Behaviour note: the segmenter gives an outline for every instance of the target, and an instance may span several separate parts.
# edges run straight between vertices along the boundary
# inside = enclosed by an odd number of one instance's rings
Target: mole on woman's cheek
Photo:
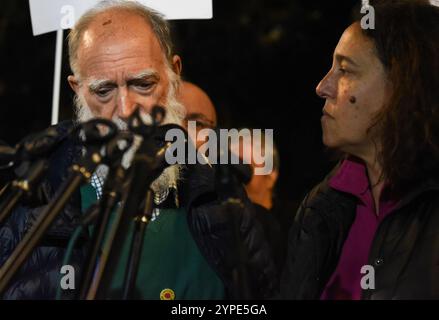
[[[355,96],[351,96],[349,99],[349,101],[351,104],[355,104],[356,102],[356,97]]]

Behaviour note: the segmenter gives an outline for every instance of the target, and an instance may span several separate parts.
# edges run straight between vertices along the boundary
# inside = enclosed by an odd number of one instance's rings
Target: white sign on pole
[[[30,11],[31,15],[33,34],[38,35],[62,29],[67,29],[71,28],[79,17],[86,11],[98,3],[100,0],[29,0]],[[212,0],[138,0],[138,2],[158,11],[164,14],[165,18],[169,20],[198,19],[211,19],[213,15]]]

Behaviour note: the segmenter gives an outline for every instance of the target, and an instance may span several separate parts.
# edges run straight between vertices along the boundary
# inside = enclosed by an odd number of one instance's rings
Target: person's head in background
[[[332,67],[316,88],[318,95],[326,100],[323,110],[322,125],[324,145],[361,159],[366,164],[371,185],[375,186],[387,182],[396,195],[408,189],[417,181],[422,181],[438,170],[439,150],[439,8],[430,5],[428,1],[408,0],[369,1],[375,10],[375,29],[363,29],[360,24],[360,18],[345,30],[334,52]]]
[[[231,150],[241,158],[245,163],[249,163],[255,173],[255,168],[262,168],[266,166],[265,162],[256,161],[254,153],[264,155],[264,158],[258,156],[259,159],[272,159],[272,169],[268,174],[253,174],[249,183],[245,185],[245,188],[248,196],[251,201],[269,210],[273,207],[273,203],[275,187],[279,176],[280,159],[278,150],[274,142],[272,144],[270,139],[266,139],[265,133],[261,132],[261,143],[255,144],[254,140],[255,136],[246,138],[241,138],[238,146],[231,145]],[[254,150],[256,144],[262,150]]]
[[[182,81],[179,88],[178,97],[179,102],[186,108],[186,116],[183,123],[185,128],[188,129],[188,121],[193,121],[196,125],[196,129],[197,137],[191,136],[191,140],[196,141],[196,146],[198,147],[206,141],[206,139],[198,136],[198,132],[203,129],[214,129],[217,125],[217,117],[215,108],[209,96],[198,86],[188,81]]]

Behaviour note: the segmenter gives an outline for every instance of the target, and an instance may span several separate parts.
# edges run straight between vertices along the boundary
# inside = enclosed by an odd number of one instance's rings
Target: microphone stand
[[[133,159],[131,174],[131,180],[128,188],[127,197],[120,218],[119,223],[116,227],[116,233],[109,252],[108,258],[102,272],[102,277],[98,286],[96,295],[99,299],[103,299],[111,286],[112,277],[116,270],[124,243],[130,241],[128,260],[126,267],[127,272],[125,276],[123,288],[122,299],[131,299],[131,293],[135,285],[145,231],[152,215],[153,201],[152,192],[150,188],[151,183],[159,176],[167,165],[164,160],[166,150],[170,144],[169,142],[159,149],[154,135],[158,125],[164,117],[165,111],[163,108],[155,106],[152,111],[153,125],[149,126],[142,123],[138,109],[135,111],[130,119],[130,129],[134,132],[143,136],[143,140]],[[131,239],[128,239],[130,225],[134,220],[134,233]]]
[[[122,300],[126,300],[132,298],[131,295],[135,286],[140,260],[144,238],[147,226],[151,220],[153,208],[153,192],[150,187],[147,188],[140,214],[134,219],[134,228],[133,235],[131,242],[130,250],[128,254],[127,272],[124,281]],[[157,177],[162,172],[164,168],[168,166],[165,161],[165,155],[167,148],[172,144],[168,141],[162,148],[158,150],[154,157],[144,163],[149,164],[150,172],[155,173],[151,176]],[[160,117],[164,118],[165,113],[164,109],[153,109],[152,113],[154,121],[153,130],[157,128],[157,125],[161,122]],[[166,131],[166,128],[175,128],[175,125],[169,125],[159,128]],[[145,185],[149,185],[155,180],[153,179]],[[149,146],[146,150],[150,150],[151,146]],[[133,185],[139,185],[137,182]],[[143,183],[140,180],[139,183]]]
[[[16,206],[22,199],[26,194],[29,194],[34,186],[38,185],[48,168],[48,159],[40,159],[33,164],[29,170],[27,175],[22,179],[17,179],[12,182],[9,188],[8,193],[5,197],[5,200],[1,203],[0,208],[0,225],[2,225]]]
[[[137,278],[138,268],[142,251],[143,243],[144,236],[146,231],[146,228],[152,217],[153,203],[153,191],[149,188],[146,192],[143,211],[141,214],[134,219],[134,233],[131,241],[131,245],[130,250],[128,256],[129,257],[127,271],[124,281],[124,285],[122,299],[126,300],[131,298],[130,294],[135,286],[135,283]]]
[[[70,199],[74,192],[86,181],[91,177],[92,173],[101,161],[100,149],[103,144],[110,139],[115,136],[117,128],[114,123],[108,120],[100,119],[95,119],[81,125],[85,138],[84,143],[90,145],[86,152],[85,156],[76,164],[72,166],[69,178],[64,182],[57,195],[42,211],[32,227],[26,234],[14,250],[8,259],[0,269],[0,295],[4,292],[11,279],[16,273],[24,262],[30,255],[54,220]],[[104,126],[108,131],[106,135],[101,135],[98,126]]]
[[[85,268],[83,272],[82,282],[79,289],[79,299],[83,300],[87,298],[87,294],[91,285],[96,268],[96,264],[111,214],[122,196],[122,190],[126,175],[126,172],[121,163],[123,155],[131,146],[133,141],[133,136],[127,132],[120,132],[107,147],[106,152],[106,157],[104,161],[110,168],[107,179],[104,185],[102,198],[99,203],[99,207],[98,214],[96,218],[95,227],[91,241],[91,247],[88,251],[87,257],[85,261]],[[125,141],[125,146],[119,150],[118,142]]]
[[[32,190],[38,186],[48,169],[49,164],[48,155],[61,140],[60,135],[53,126],[41,132],[30,135],[21,141],[17,148],[13,148],[2,146],[0,156],[4,160],[10,161],[12,166],[15,161],[23,161],[17,169],[20,173],[18,178],[14,180],[2,190],[1,195],[5,198],[0,205],[0,226],[2,225],[19,202],[26,196],[32,195]]]
[[[7,183],[6,185],[1,188],[0,193],[0,198],[9,191],[11,184],[12,183]]]

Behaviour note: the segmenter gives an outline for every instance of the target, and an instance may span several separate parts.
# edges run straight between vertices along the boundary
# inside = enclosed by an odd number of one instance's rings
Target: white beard
[[[185,115],[185,110],[183,105],[176,100],[176,81],[172,82],[167,97],[167,102],[165,106],[166,114],[163,124],[176,124],[181,125]],[[163,172],[151,185],[152,190],[156,193],[161,194],[165,192],[170,188],[176,186],[180,178],[181,165],[173,165],[166,168]],[[82,95],[76,95],[74,99],[75,108],[78,123],[82,123],[99,116],[94,114],[89,107]],[[134,156],[142,141],[142,137],[135,134],[133,144],[125,153],[122,160],[122,166],[126,169],[130,167]],[[108,174],[108,167],[100,164],[94,173],[104,182]],[[122,119],[115,115],[112,120],[120,130],[128,130],[128,124]],[[142,121],[146,124],[151,124],[152,122],[151,115],[141,112]]]

